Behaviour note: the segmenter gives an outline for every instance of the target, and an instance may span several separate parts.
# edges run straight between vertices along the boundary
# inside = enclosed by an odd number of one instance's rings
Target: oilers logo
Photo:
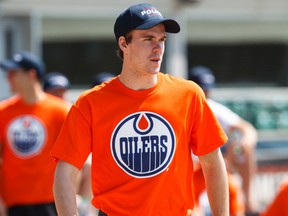
[[[125,172],[134,177],[139,178],[145,178],[157,175],[165,170],[172,160],[176,146],[176,140],[173,128],[171,126],[168,121],[158,114],[150,112],[137,112],[128,116],[117,125],[112,135],[111,142],[111,150],[115,161]]]
[[[34,116],[30,115],[25,115],[19,117],[15,119],[9,124],[7,133],[8,137],[8,141],[11,149],[15,155],[21,158],[28,158],[37,155],[42,149],[46,140],[46,129],[43,123],[38,119]]]

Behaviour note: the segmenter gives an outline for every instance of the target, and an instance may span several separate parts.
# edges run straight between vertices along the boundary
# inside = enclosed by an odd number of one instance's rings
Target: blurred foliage
[[[253,124],[255,128],[260,129],[288,129],[288,102],[279,101],[275,100],[276,101],[270,100],[272,101],[218,101],[225,105],[240,116],[248,121]]]

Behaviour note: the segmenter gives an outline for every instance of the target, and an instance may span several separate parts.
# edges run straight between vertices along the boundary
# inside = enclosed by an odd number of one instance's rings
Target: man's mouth
[[[157,63],[161,61],[161,59],[159,58],[151,58],[150,60],[155,63]]]

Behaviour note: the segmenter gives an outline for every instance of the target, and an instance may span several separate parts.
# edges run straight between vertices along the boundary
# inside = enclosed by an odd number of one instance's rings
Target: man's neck
[[[129,88],[133,90],[142,90],[149,89],[153,87],[157,84],[158,78],[158,77],[157,73],[153,74],[145,73],[147,74],[140,74],[140,75],[136,73],[128,73],[127,71],[123,71],[123,69],[121,73],[118,77],[118,78],[122,84]]]
[[[46,95],[43,91],[41,85],[34,85],[36,86],[31,86],[31,88],[28,88],[20,94],[22,98],[23,101],[27,104],[36,104],[36,103],[45,99]]]

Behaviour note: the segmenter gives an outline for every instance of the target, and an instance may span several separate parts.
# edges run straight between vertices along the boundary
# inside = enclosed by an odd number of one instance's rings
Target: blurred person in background
[[[90,157],[89,157],[79,173],[76,180],[76,184],[77,200],[79,216],[89,216],[96,215],[97,211],[90,203],[92,198],[91,179],[91,161]],[[71,106],[72,104],[66,100],[66,95],[70,87],[70,82],[67,76],[60,72],[50,72],[44,77],[43,88],[46,93],[53,95],[67,102]]]
[[[2,167],[3,163],[2,156],[0,156],[0,216],[6,216],[6,209],[2,198],[3,196],[3,182],[2,184],[3,178]],[[0,103],[0,113],[1,111],[2,106],[4,109],[5,102],[4,104],[1,100]],[[0,145],[0,155],[2,155],[2,151],[1,142]]]
[[[113,78],[114,77],[116,76],[112,73],[108,72],[101,72],[97,74],[92,78],[92,81],[90,85],[91,89],[92,88],[95,86],[100,84]]]
[[[193,186],[193,193],[195,201],[195,205],[199,216],[212,216],[212,215],[209,204],[207,201],[208,200],[206,190],[206,186],[202,168],[199,162],[195,161],[194,165]],[[229,197],[229,215],[232,216],[244,216],[245,214],[245,206],[243,198],[243,194],[240,186],[239,183],[232,174],[228,171],[227,173],[228,177]]]
[[[2,194],[0,207],[1,211],[0,215],[17,216],[55,216],[57,215],[52,188],[55,166],[55,162],[49,157],[49,153],[56,139],[68,112],[69,108],[64,101],[45,93],[42,88],[42,80],[45,73],[45,69],[44,62],[37,56],[29,52],[24,51],[14,55],[12,59],[8,59],[1,62],[0,67],[6,72],[11,91],[15,94],[12,97],[1,102],[0,115],[0,134],[1,156],[3,161],[2,172]]]
[[[68,90],[70,87],[70,83],[68,77],[63,74],[64,73],[58,72],[50,72],[44,77],[43,88],[45,92],[51,94],[64,100],[66,100],[66,94]]]
[[[192,67],[189,72],[189,79],[197,83],[203,90],[207,98],[208,103],[229,138],[227,143],[221,148],[225,159],[227,168],[230,173],[234,173],[236,171],[240,175],[245,204],[246,214],[252,214],[257,211],[257,202],[252,198],[251,189],[253,180],[256,170],[256,160],[254,154],[257,142],[257,132],[253,125],[244,119],[225,106],[215,101],[210,98],[210,92],[215,86],[215,77],[211,69],[205,66],[200,65]]]
[[[268,205],[265,210],[261,213],[261,216],[288,216],[288,179],[287,179],[281,184],[280,184],[278,193],[276,195],[272,201]]]

